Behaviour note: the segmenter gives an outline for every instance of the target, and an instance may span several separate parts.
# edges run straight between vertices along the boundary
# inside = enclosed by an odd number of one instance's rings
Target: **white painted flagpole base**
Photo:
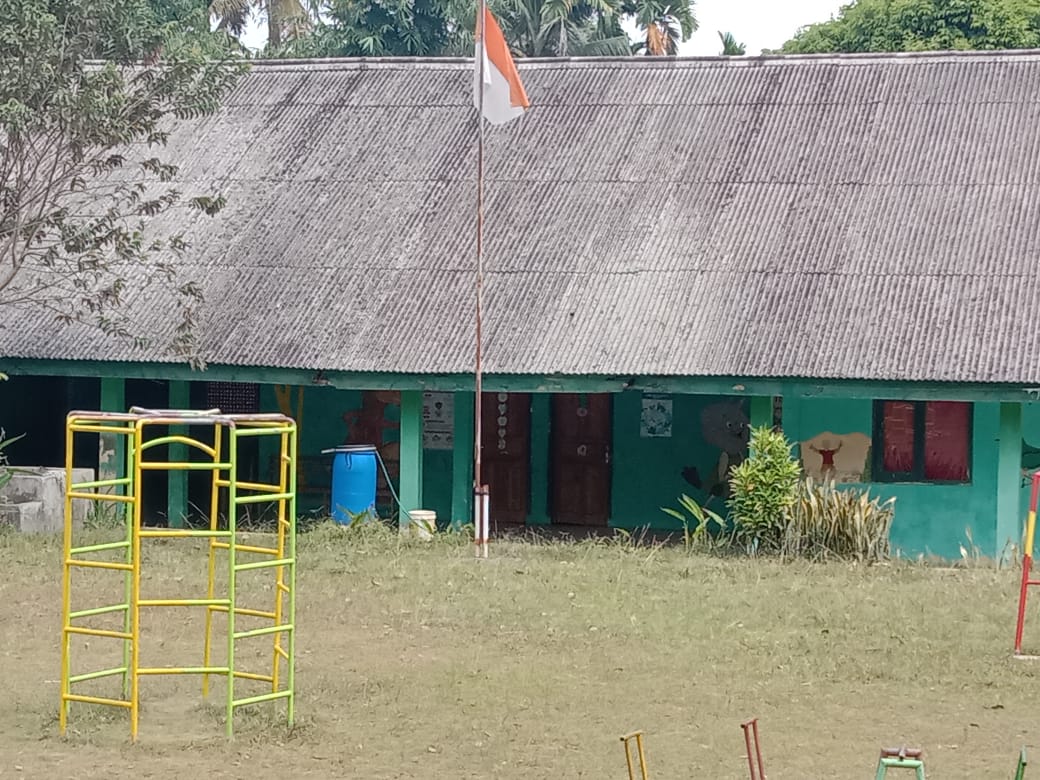
[[[489,551],[489,491],[488,486],[481,486],[474,491],[474,522],[475,544],[475,557],[488,559]]]

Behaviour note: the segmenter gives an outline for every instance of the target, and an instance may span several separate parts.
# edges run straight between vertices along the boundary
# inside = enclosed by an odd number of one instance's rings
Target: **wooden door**
[[[482,397],[481,426],[483,482],[488,485],[490,493],[490,520],[493,528],[498,524],[525,524],[529,511],[530,477],[530,395],[525,393],[483,393]]]
[[[608,394],[558,394],[553,397],[552,426],[551,516],[554,523],[606,526],[610,513],[612,420],[612,396]]]

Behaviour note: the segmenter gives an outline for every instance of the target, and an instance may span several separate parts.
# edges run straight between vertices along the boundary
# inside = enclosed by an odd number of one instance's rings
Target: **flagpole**
[[[488,557],[488,526],[489,498],[487,486],[483,485],[482,464],[482,332],[483,306],[483,232],[484,210],[484,114],[486,22],[486,0],[480,0],[476,27],[479,37],[475,53],[478,71],[478,129],[476,223],[476,336],[475,353],[474,496],[475,552],[478,557]]]

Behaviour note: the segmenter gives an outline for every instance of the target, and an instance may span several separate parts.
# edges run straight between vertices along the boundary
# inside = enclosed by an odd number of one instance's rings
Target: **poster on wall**
[[[673,403],[670,396],[663,394],[652,394],[648,393],[643,395],[640,425],[640,434],[642,438],[666,438],[672,436]]]
[[[452,393],[438,392],[423,392],[423,448],[434,450],[451,450],[453,446],[454,413]]]

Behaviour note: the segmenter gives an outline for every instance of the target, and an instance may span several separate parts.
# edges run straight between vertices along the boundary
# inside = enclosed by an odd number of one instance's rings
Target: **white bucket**
[[[411,510],[409,513],[408,533],[411,535],[421,539],[431,539],[436,532],[436,512],[431,510]]]

